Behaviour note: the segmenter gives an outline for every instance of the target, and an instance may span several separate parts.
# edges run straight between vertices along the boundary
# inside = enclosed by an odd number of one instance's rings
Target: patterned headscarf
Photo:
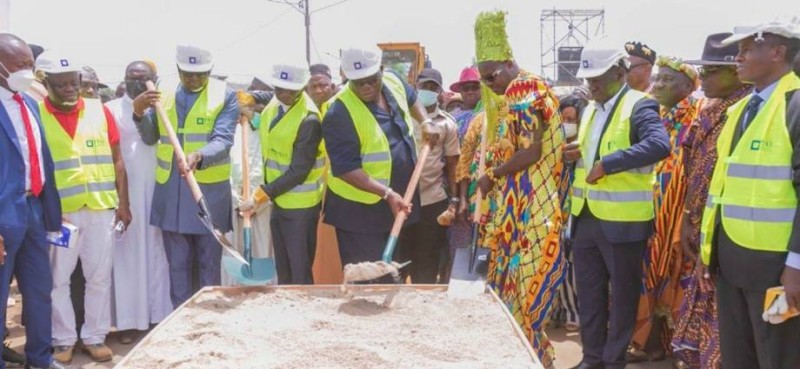
[[[695,90],[699,85],[699,74],[697,70],[694,66],[684,63],[682,59],[673,57],[660,56],[657,60],[656,65],[659,67],[667,67],[681,73],[685,74],[694,84]]]

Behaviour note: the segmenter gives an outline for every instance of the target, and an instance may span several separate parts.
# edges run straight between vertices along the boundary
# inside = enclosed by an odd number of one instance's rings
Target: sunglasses
[[[481,80],[485,83],[490,84],[494,82],[499,74],[500,74],[505,65],[501,65],[493,72],[488,76],[481,76]]]
[[[701,79],[706,78],[711,75],[725,69],[727,67],[723,66],[701,66],[698,71],[699,76]]]
[[[382,77],[382,73],[378,73],[372,76],[361,79],[355,80],[351,80],[350,82],[357,88],[361,88],[367,85],[375,86],[376,85],[381,81]]]

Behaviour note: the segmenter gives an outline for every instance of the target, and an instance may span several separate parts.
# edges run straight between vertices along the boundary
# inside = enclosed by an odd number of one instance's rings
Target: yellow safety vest
[[[313,114],[319,117],[319,112],[311,99],[303,92],[298,100],[271,129],[271,123],[278,115],[280,104],[277,98],[273,98],[265,108],[262,114],[262,125],[259,129],[261,138],[261,148],[265,169],[265,182],[270,183],[285,174],[291,164],[294,145],[296,140],[299,127],[309,114]],[[321,144],[317,151],[316,161],[311,171],[303,183],[294,187],[287,192],[273,199],[278,206],[285,209],[300,209],[313,207],[321,202],[324,189],[323,178],[326,160]]]
[[[571,213],[578,217],[586,203],[593,215],[602,220],[621,222],[647,221],[654,219],[654,197],[655,169],[653,165],[606,176],[593,185],[586,183],[587,171],[593,165],[586,165],[584,160],[594,160],[593,153],[589,153],[589,138],[594,120],[595,108],[591,103],[584,112],[579,132],[578,142],[580,143],[582,158],[576,162],[572,194]],[[629,88],[619,99],[616,109],[598,145],[599,158],[631,147],[630,136],[631,118],[635,104],[647,95]]]
[[[115,171],[110,144],[108,138],[108,125],[102,103],[95,99],[83,99],[84,107],[79,113],[79,118],[74,138],[65,131],[55,116],[46,109],[44,101],[39,103],[45,135],[54,161],[56,186],[60,195],[62,210],[66,213],[75,212],[84,207],[94,210],[114,209],[118,204],[118,198],[115,181]]]
[[[205,146],[208,142],[215,125],[216,118],[224,106],[226,94],[226,83],[213,79],[209,79],[208,85],[201,91],[196,101],[186,116],[183,129],[177,129],[177,113],[175,105],[175,89],[162,92],[162,104],[167,113],[173,128],[178,135],[183,134],[182,148],[187,156]],[[161,135],[156,151],[157,158],[156,177],[157,183],[163,184],[168,181],[172,166],[174,149],[170,142],[163,122],[158,117],[158,124]],[[195,177],[199,183],[206,184],[223,182],[229,180],[231,171],[230,158],[226,157],[223,161],[209,165],[204,165],[204,169],[195,171]]]
[[[362,168],[370,177],[388,187],[391,179],[392,161],[391,154],[388,140],[371,111],[354,92],[348,84],[336,97],[347,109],[353,121],[356,132],[360,142],[360,149],[362,161]],[[375,204],[381,200],[381,196],[361,190],[334,176],[330,173],[328,178],[330,190],[347,200],[367,204]],[[413,140],[414,136],[413,126],[404,86],[401,80],[390,73],[384,73],[383,82],[397,102],[401,110],[406,123],[408,137]]]
[[[780,80],[774,91],[742,135],[732,152],[731,147],[734,135],[749,99],[743,99],[728,109],[727,119],[717,142],[718,159],[711,180],[708,197],[701,224],[701,255],[704,263],[709,264],[716,223],[717,212],[721,209],[721,225],[733,242],[746,248],[760,251],[787,252],[797,204],[793,181],[792,161],[793,149],[786,123],[786,93],[800,89],[800,80],[794,73],[789,73]]]

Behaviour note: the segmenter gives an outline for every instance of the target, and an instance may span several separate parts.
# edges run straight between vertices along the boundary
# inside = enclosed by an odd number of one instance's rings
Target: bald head
[[[7,77],[12,73],[22,70],[32,70],[34,65],[34,60],[30,48],[26,42],[14,35],[6,33],[0,33],[0,63],[2,64],[0,68],[0,86],[7,89],[14,90],[9,87]]]
[[[132,99],[134,99],[146,90],[146,81],[156,82],[156,74],[151,65],[145,61],[134,61],[127,66],[125,76],[125,84],[126,94]]]

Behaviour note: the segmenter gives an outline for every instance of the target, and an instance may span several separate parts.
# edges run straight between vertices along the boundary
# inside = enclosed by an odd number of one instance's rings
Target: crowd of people
[[[380,260],[396,216],[407,214],[394,260],[412,262],[400,270],[409,283],[448,283],[456,250],[474,243],[487,251],[486,280],[518,323],[544,367],[552,367],[556,355],[544,329],[555,324],[580,333],[584,356],[577,369],[618,369],[629,363],[673,358],[675,369],[792,369],[800,367],[800,228],[795,227],[800,179],[800,21],[775,21],[708,36],[701,57],[692,60],[663,56],[642,41],[617,45],[600,36],[584,47],[577,76],[586,84],[564,89],[518,66],[507,38],[505,12],[484,12],[475,21],[475,61],[448,87],[437,69],[425,68],[412,83],[382,67],[382,52],[376,46],[341,49],[341,84],[335,84],[330,68],[289,59],[274,64],[266,78],[256,79],[247,91],[234,91],[212,74],[214,56],[203,48],[180,44],[175,52],[179,80],[160,79],[156,65],[145,59],[129,63],[115,100],[101,99],[100,90],[107,90],[94,71],[56,49],[42,50],[11,34],[0,34],[0,251],[0,301],[6,301],[14,278],[22,296],[26,341],[24,355],[5,347],[3,360],[33,368],[61,368],[70,363],[78,347],[98,363],[113,359],[106,339],[113,326],[128,345],[203,287],[230,284],[222,267],[222,247],[197,214],[198,202],[184,178],[193,173],[215,227],[242,249],[243,216],[252,217],[254,257],[274,259],[277,284],[313,284],[319,222],[335,228],[341,264]],[[424,145],[429,146],[417,191],[410,202],[403,198]],[[176,153],[174,142],[186,152],[185,160]]]

